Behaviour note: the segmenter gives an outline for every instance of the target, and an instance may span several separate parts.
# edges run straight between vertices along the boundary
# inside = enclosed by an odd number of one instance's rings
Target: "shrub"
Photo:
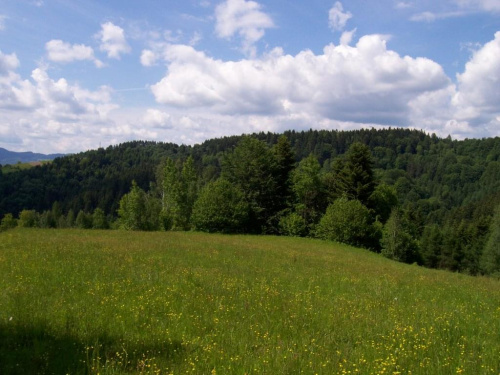
[[[9,230],[7,229],[15,228],[17,225],[17,220],[15,219],[11,213],[6,213],[8,214],[5,214],[0,224],[0,231]]]
[[[297,237],[301,237],[307,235],[307,224],[304,218],[295,212],[292,212],[282,217],[279,222],[279,229],[281,234],[288,236]]]
[[[229,233],[242,232],[247,224],[249,215],[249,204],[245,201],[243,192],[225,179],[220,179],[206,185],[202,190],[196,202],[195,202],[191,219],[195,229],[200,231]]]
[[[18,225],[21,227],[35,227],[37,226],[38,218],[36,211],[32,210],[24,210],[20,212],[19,216]]]
[[[328,206],[327,210],[317,226],[315,233],[318,238],[339,242],[355,246],[374,248],[373,244],[374,229],[371,223],[371,216],[367,207],[362,204],[359,200],[348,200],[345,196],[336,200]]]

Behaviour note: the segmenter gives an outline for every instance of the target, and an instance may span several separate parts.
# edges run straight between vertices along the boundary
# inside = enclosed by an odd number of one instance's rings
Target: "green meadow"
[[[286,237],[213,235],[189,232],[145,232],[17,229],[0,233],[0,374],[391,374],[499,374],[500,367],[500,284],[498,280],[432,270],[394,262],[368,251],[324,241]]]

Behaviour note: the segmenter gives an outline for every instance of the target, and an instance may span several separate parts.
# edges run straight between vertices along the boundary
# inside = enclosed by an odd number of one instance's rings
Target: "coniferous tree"
[[[376,185],[372,168],[372,159],[370,149],[365,145],[356,141],[350,147],[345,156],[344,160],[338,162],[334,166],[333,184],[334,196],[345,196],[349,199],[358,200],[367,206],[369,198],[373,192]]]
[[[168,230],[174,228],[178,228],[180,223],[181,207],[181,198],[182,190],[181,177],[173,159],[167,158],[163,174],[162,189],[162,203],[161,218],[163,229]]]
[[[291,182],[292,172],[295,167],[295,155],[292,149],[290,142],[286,136],[283,135],[278,138],[277,144],[273,147],[273,151],[276,162],[276,193],[275,197],[278,206],[277,210],[284,210],[291,203],[292,195],[292,180]]]
[[[423,265],[429,268],[438,268],[440,262],[443,244],[443,235],[439,227],[435,224],[425,228],[422,237],[420,245],[420,254],[422,259]]]
[[[251,221],[252,225],[249,229],[253,232],[271,232],[276,230],[273,226],[272,219],[277,213],[279,208],[274,198],[277,190],[276,169],[276,161],[274,155],[269,149],[266,144],[254,138],[248,137],[244,137],[238,144],[232,153],[227,154],[223,160],[223,164],[222,177],[238,187],[243,192],[244,196],[250,207]]]
[[[181,177],[182,192],[181,197],[181,219],[182,225],[185,229],[189,229],[190,220],[194,204],[197,198],[198,190],[198,177],[194,165],[194,160],[190,155],[185,162],[184,161]]]
[[[500,206],[498,206],[492,221],[490,225],[490,230],[489,237],[480,260],[480,265],[481,269],[484,274],[491,275],[500,276]]]

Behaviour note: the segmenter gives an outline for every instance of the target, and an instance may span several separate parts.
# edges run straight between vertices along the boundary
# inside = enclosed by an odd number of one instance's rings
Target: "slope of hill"
[[[498,374],[500,370],[500,281],[437,271],[393,262],[371,252],[329,242],[306,239],[268,236],[229,236],[187,232],[145,232],[18,229],[0,234],[0,307],[0,374],[72,373],[129,374],[133,373],[256,374]]]
[[[393,224],[400,227],[395,232],[403,232],[412,239],[413,255],[403,259],[432,267],[476,274],[481,273],[481,256],[492,230],[491,225],[495,209],[500,203],[500,138],[462,140],[442,139],[420,131],[404,129],[365,129],[353,131],[289,131],[284,133],[290,144],[295,157],[295,169],[306,158],[313,162],[317,179],[314,184],[321,199],[312,209],[316,210],[308,228],[314,228],[334,199],[330,193],[335,191],[339,165],[343,163],[351,146],[356,143],[362,143],[367,151],[376,184],[383,185],[395,193],[401,220]],[[190,155],[193,160],[191,174],[195,176],[196,184],[191,191],[195,193],[220,176],[231,155],[233,163],[239,163],[233,152],[244,138],[240,136],[209,140],[200,145],[188,146],[157,142],[136,141],[55,159],[52,163],[0,176],[0,217],[11,212],[15,217],[23,210],[37,210],[45,221],[40,226],[57,226],[62,214],[72,218],[71,225],[79,212],[91,214],[98,208],[110,219],[116,218],[121,197],[130,191],[132,181],[149,194],[155,208],[168,191],[161,187],[166,181],[165,159],[170,159],[170,168],[174,171],[173,180],[177,179],[184,163]],[[250,136],[261,141],[259,148],[268,155],[272,146],[277,144],[280,134],[260,133]],[[375,235],[370,247],[375,250],[380,249],[380,243]],[[392,205],[379,223],[385,224]],[[260,197],[275,197],[270,189]],[[298,201],[293,201],[287,208],[296,210]],[[254,158],[244,156],[240,153],[239,160]],[[151,217],[160,218],[156,211]],[[268,204],[272,199],[258,203]],[[189,229],[189,223],[180,228]]]
[[[48,160],[52,160],[56,158],[66,156],[63,154],[45,154],[29,152],[14,152],[0,147],[0,164],[2,165],[11,164],[15,164],[19,162],[24,163],[40,161]]]

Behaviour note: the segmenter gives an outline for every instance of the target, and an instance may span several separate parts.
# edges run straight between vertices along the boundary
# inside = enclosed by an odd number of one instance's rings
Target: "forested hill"
[[[349,131],[289,131],[284,133],[291,143],[297,162],[312,154],[317,157],[324,171],[328,171],[334,160],[343,155],[354,142],[360,142],[368,146],[372,153],[373,167],[379,180],[395,186],[403,203],[417,203],[426,211],[440,209],[446,210],[487,199],[493,206],[497,201],[497,194],[500,190],[500,138],[478,139],[459,141],[431,136],[419,131],[403,129],[371,130]],[[149,182],[154,182],[157,168],[165,158],[184,159],[192,154],[197,169],[203,177],[202,185],[220,174],[222,154],[236,146],[242,137],[232,136],[218,139],[212,139],[194,147],[168,143],[135,141],[58,158],[49,164],[0,176],[0,217],[9,212],[17,215],[22,209],[34,209],[40,212],[51,208],[55,201],[59,202],[64,212],[70,210],[91,212],[99,206],[108,214],[115,215],[121,196],[129,190],[133,179],[142,189],[149,190]],[[271,145],[277,142],[280,134],[260,133],[251,135]]]
[[[409,236],[418,242],[420,261],[429,266],[477,273],[479,268],[479,256],[487,240],[495,208],[500,204],[500,138],[462,140],[443,139],[420,131],[404,129],[366,129],[351,131],[289,131],[284,133],[293,152],[295,164],[291,169],[301,169],[301,173],[314,173],[316,162],[318,166],[315,194],[319,197],[315,202],[284,202],[281,208],[288,207],[284,212],[298,212],[307,223],[307,232],[316,226],[330,204],[347,191],[350,187],[339,187],[339,181],[346,181],[353,176],[343,176],[343,163],[350,148],[357,143],[367,146],[370,162],[366,169],[373,174],[374,186],[382,187],[377,194],[395,193],[400,214]],[[188,159],[191,155],[197,186],[193,188],[198,192],[225,173],[225,180],[233,180],[232,184],[240,184],[230,168],[238,168],[238,158],[246,158],[245,150],[235,151],[246,137],[234,136],[209,140],[193,147],[168,143],[135,141],[54,159],[52,163],[0,176],[0,217],[9,212],[16,216],[23,210],[35,210],[40,213],[50,210],[62,213],[93,212],[98,208],[110,218],[116,218],[121,198],[130,191],[133,179],[142,190],[151,192],[158,199],[164,199],[165,191],[160,185],[164,184],[166,159],[173,162],[179,174]],[[384,225],[389,215],[366,198],[364,203],[372,212],[372,219]],[[260,133],[251,135],[264,143],[269,150],[277,144],[280,134]],[[265,210],[276,211],[271,198],[261,197]],[[295,181],[295,195],[300,194],[300,182]],[[267,221],[276,219],[262,216]]]
[[[155,177],[155,171],[160,162],[167,157],[180,158],[187,157],[191,151],[190,147],[166,143],[134,141],[115,146],[80,153],[54,159],[51,163],[12,173],[0,175],[0,216],[9,213],[17,214],[24,209],[33,209],[40,212],[51,208],[56,200],[61,206],[63,213],[72,210],[77,212],[81,210],[91,212],[98,207],[107,213],[115,216],[120,197],[128,191],[133,180],[146,189]]]

